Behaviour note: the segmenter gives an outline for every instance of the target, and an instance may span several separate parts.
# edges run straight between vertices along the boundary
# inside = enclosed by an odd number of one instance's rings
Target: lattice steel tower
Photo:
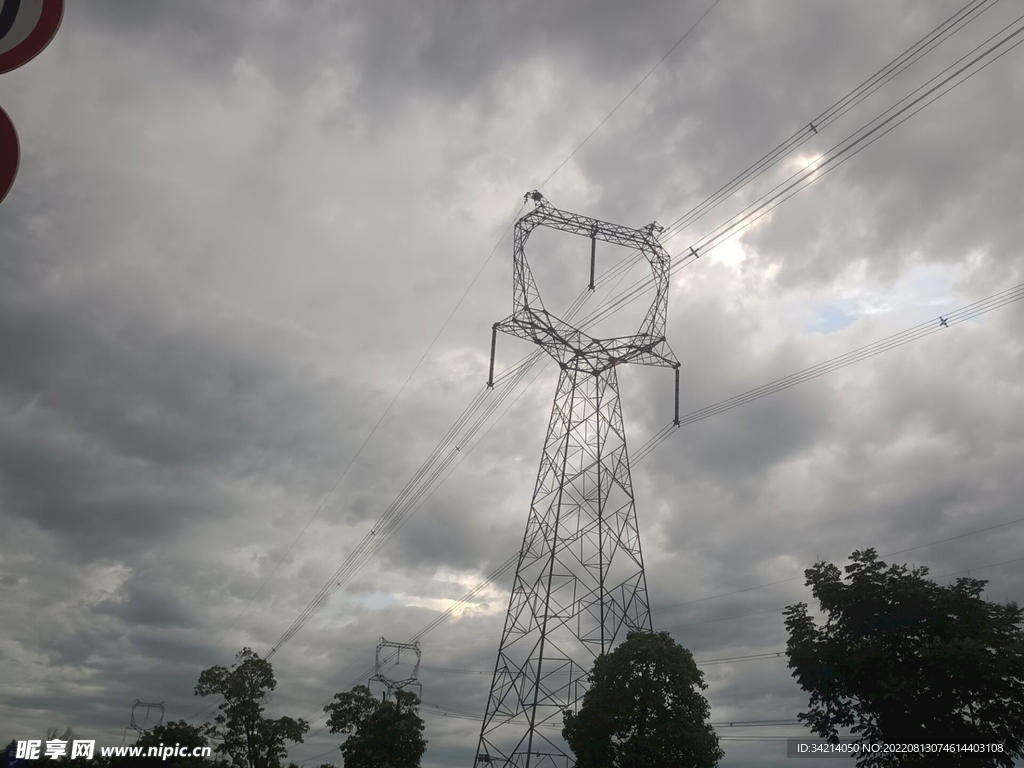
[[[390,698],[394,691],[409,688],[415,688],[417,697],[422,698],[422,683],[417,679],[421,660],[421,650],[418,641],[410,643],[391,642],[382,637],[376,648],[375,659],[375,673],[368,681],[368,687],[372,687],[373,682],[380,682],[385,689],[385,697]],[[403,650],[407,652],[407,659],[411,656],[413,660],[411,669],[408,664],[404,667],[401,666],[401,654]],[[394,651],[394,655],[382,659],[382,652]],[[392,659],[396,662],[391,670],[385,671],[389,663]],[[395,670],[402,672],[404,676],[390,677]]]
[[[164,702],[154,703],[143,702],[136,699],[131,708],[130,725],[124,729],[122,743],[125,744],[128,730],[135,730],[137,739],[150,730],[162,724],[165,713]]]
[[[618,364],[631,363],[675,368],[675,415],[678,424],[679,365],[665,339],[670,258],[656,238],[661,229],[655,222],[636,230],[553,208],[538,192],[527,193],[536,207],[516,221],[514,236],[513,315],[493,326],[489,383],[493,386],[494,352],[498,330],[535,342],[557,361],[561,369],[478,746],[475,765],[526,768],[571,768],[575,762],[561,737],[562,711],[574,708],[586,689],[585,676],[597,655],[608,650],[630,630],[652,630],[616,371]],[[541,226],[591,238],[591,290],[597,240],[640,250],[654,272],[655,298],[636,335],[598,340],[545,310],[526,257],[525,245],[533,230]]]

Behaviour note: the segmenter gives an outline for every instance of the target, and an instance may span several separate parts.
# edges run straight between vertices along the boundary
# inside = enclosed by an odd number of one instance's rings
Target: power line
[[[854,155],[924,108],[962,84],[1019,45],[1019,41],[1010,46],[1009,43],[1024,32],[1020,22],[1024,19],[1022,15],[958,60],[899,102],[866,128],[827,151],[820,160],[812,163],[783,182],[750,206],[730,223],[721,226],[695,244],[696,250],[705,252],[720,244],[738,227],[747,222],[752,223],[776,207],[775,203],[788,198],[788,193],[811,176],[819,177],[830,170],[833,162],[849,153]],[[959,68],[954,68],[1006,30],[1010,30],[1004,37]],[[961,81],[953,82],[966,72],[970,72]],[[986,62],[973,71],[969,71],[982,61]],[[935,84],[925,90],[925,86],[937,80]],[[1009,46],[994,56],[1003,46]],[[946,91],[941,90],[952,83]],[[941,77],[951,70],[951,74]]]
[[[1024,557],[976,566],[960,571],[941,574],[931,577],[932,579],[947,578],[951,576],[983,570],[990,568],[1024,561]]]
[[[668,229],[678,231],[694,223],[724,200],[771,168],[802,145],[862,102],[880,88],[897,77],[949,38],[988,11],[999,0],[972,0],[898,56],[820,114],[814,117],[791,136],[724,185],[712,195],[672,223]]]
[[[781,183],[690,246],[689,250],[676,254],[681,263],[686,263],[712,251],[795,195],[844,163],[937,100],[961,85],[1019,45],[1023,41],[1011,42],[1024,31],[1022,15],[874,119]],[[642,278],[587,318],[587,322],[597,322],[636,300],[653,284],[650,278]],[[956,69],[959,64],[1008,29],[1008,34],[965,64]],[[635,263],[635,257],[627,257],[628,267]],[[952,82],[966,73],[961,80]],[[952,74],[941,77],[951,70]],[[936,84],[924,90],[937,80]]]
[[[670,422],[645,443],[637,453],[637,461],[643,459],[679,428],[727,411],[854,364],[970,320],[992,311],[1024,299],[1024,282],[965,306],[944,316],[937,317],[885,338],[728,399],[695,411],[680,418],[678,424]]]

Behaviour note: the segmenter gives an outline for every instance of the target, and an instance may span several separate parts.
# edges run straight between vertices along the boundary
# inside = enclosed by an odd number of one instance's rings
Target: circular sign
[[[5,111],[0,107],[0,201],[1,203],[9,191],[17,174],[20,157],[20,152],[17,134],[13,124]]]
[[[0,74],[10,71],[26,63],[36,56],[50,43],[60,24],[64,9],[64,0],[0,0]]]

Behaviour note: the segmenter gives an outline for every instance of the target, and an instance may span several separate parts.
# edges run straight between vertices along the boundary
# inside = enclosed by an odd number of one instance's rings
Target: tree
[[[395,691],[394,700],[380,700],[373,696],[367,686],[358,686],[349,691],[336,694],[333,702],[323,708],[329,716],[328,723],[331,733],[343,733],[348,737],[340,748],[346,768],[418,768],[427,744],[422,735],[424,723],[418,712],[419,699],[415,694],[401,690]]]
[[[953,586],[941,586],[925,578],[929,569],[890,565],[880,561],[874,549],[853,552],[844,583],[839,567],[819,561],[804,574],[828,621],[819,628],[802,602],[786,609],[789,666],[802,688],[810,693],[809,712],[798,715],[817,735],[836,743],[840,728],[849,728],[860,742],[1002,744],[1004,752],[944,754],[943,766],[1014,766],[1013,756],[1024,757],[1024,635],[1020,628],[1024,612],[1013,603],[1002,605],[985,601],[981,596],[986,581],[960,577]],[[935,755],[886,755],[875,753],[860,758],[857,766],[928,765],[935,762]]]
[[[17,745],[17,741],[12,739],[12,741],[8,744],[0,755],[0,768],[7,768],[15,759]]]
[[[270,662],[262,659],[249,648],[245,648],[236,655],[236,662],[230,670],[218,665],[205,670],[200,675],[194,694],[201,696],[219,695],[224,698],[213,724],[206,727],[205,733],[218,743],[214,752],[224,755],[241,768],[277,768],[286,753],[284,742],[289,741],[301,743],[310,726],[305,720],[286,717],[267,719],[263,714],[268,692],[277,688]]]
[[[584,695],[578,713],[565,710],[563,735],[576,757],[577,768],[713,768],[723,756],[717,736],[706,720],[710,713],[709,704],[700,692],[707,688],[690,652],[677,644],[667,632],[649,633],[634,631],[614,650],[597,658],[589,675],[589,689]]]
[[[155,726],[139,735],[133,746],[145,748],[156,747],[176,747],[187,748],[190,752],[196,748],[209,746],[209,741],[203,727],[189,724],[182,719]],[[111,763],[115,767],[121,765],[143,768],[147,766],[165,766],[169,768],[209,768],[211,763],[209,758],[186,756],[188,757],[134,757],[114,758]]]

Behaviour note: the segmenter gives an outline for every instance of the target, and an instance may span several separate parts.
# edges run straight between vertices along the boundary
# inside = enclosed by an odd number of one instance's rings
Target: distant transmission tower
[[[679,365],[665,338],[671,259],[656,238],[661,229],[655,222],[637,230],[554,209],[538,192],[527,193],[535,207],[516,222],[514,236],[513,315],[493,326],[489,386],[493,386],[495,344],[498,330],[535,342],[557,361],[561,369],[479,741],[475,765],[571,768],[576,763],[560,735],[563,710],[575,708],[586,688],[585,676],[597,655],[607,651],[630,630],[652,630],[616,371],[623,362],[675,369],[675,417],[678,424]],[[545,310],[526,257],[525,245],[533,230],[541,226],[591,238],[591,289],[597,240],[640,250],[653,268],[656,296],[636,335],[597,340]]]
[[[136,739],[149,730],[161,724],[165,713],[164,703],[146,703],[137,699],[132,706],[129,726],[124,731],[122,743],[126,741],[128,730],[136,731]]]
[[[422,686],[418,678],[418,673],[421,657],[421,651],[418,642],[408,643],[400,643],[388,641],[382,637],[376,648],[375,663],[375,673],[367,683],[376,681],[382,683],[386,690],[385,694],[389,699],[395,690],[403,690],[407,688],[416,688],[418,697],[422,691]],[[407,660],[411,654],[414,659],[413,666],[404,668],[405,677],[393,678],[383,670],[390,659],[381,659],[382,651],[395,650],[395,666],[392,671],[401,667],[401,652],[406,650]]]

